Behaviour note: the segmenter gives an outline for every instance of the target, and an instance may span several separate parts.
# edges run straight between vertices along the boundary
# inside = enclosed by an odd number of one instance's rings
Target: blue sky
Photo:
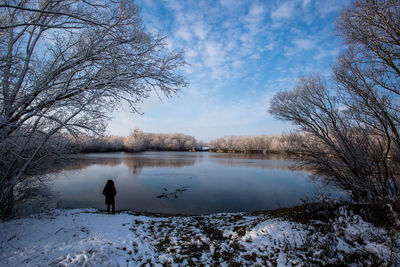
[[[343,48],[343,43],[335,34],[335,20],[342,9],[352,3],[347,0],[298,0],[284,1],[266,0],[262,1],[220,0],[141,0],[136,2],[141,9],[141,16],[149,32],[161,32],[169,36],[168,49],[175,50],[183,49],[188,66],[180,71],[187,79],[190,85],[171,98],[162,97],[162,102],[156,94],[145,100],[139,107],[143,115],[133,114],[123,109],[115,112],[108,128],[108,133],[116,135],[128,135],[130,130],[137,127],[147,132],[180,133],[192,135],[200,140],[207,141],[227,135],[245,135],[278,134],[291,130],[293,126],[274,119],[267,112],[270,98],[280,90],[293,88],[299,75],[318,73],[328,76],[332,65]]]

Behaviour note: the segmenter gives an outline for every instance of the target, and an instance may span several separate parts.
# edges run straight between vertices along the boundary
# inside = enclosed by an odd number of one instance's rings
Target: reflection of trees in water
[[[136,175],[140,174],[141,170],[145,167],[172,167],[177,168],[194,165],[195,163],[195,158],[153,158],[137,156],[130,156],[126,157],[124,156],[118,157],[96,156],[92,156],[88,157],[84,155],[78,155],[71,158],[61,164],[55,165],[53,169],[48,173],[56,174],[62,171],[76,171],[85,169],[93,165],[107,166],[112,167],[124,164],[131,170],[132,174]]]
[[[199,158],[198,155],[189,154],[182,157],[152,157],[130,154],[123,156],[108,156],[105,154],[97,156],[77,155],[60,164],[54,165],[53,169],[47,173],[56,174],[62,171],[77,171],[85,169],[93,165],[107,166],[112,167],[122,164],[126,165],[130,170],[131,173],[136,176],[140,174],[143,168],[148,167],[158,168],[165,167],[179,168],[194,165]],[[212,160],[222,165],[233,166],[251,167],[273,169],[293,170],[294,164],[290,157],[290,156],[282,154],[251,154],[229,153],[208,153],[207,156]]]
[[[123,161],[123,158],[109,157],[81,157],[77,156],[79,157],[73,157],[69,159],[66,163],[61,165],[57,172],[62,171],[71,171],[82,170],[87,168],[90,166],[94,165],[107,166],[112,167],[120,165]]]
[[[298,170],[298,169],[292,161],[271,162],[259,161],[240,161],[232,159],[231,160],[227,159],[217,159],[216,162],[222,165],[231,166],[249,167],[256,168],[270,169],[291,170]]]
[[[195,159],[173,158],[157,158],[137,157],[126,157],[128,158],[124,158],[124,163],[130,170],[133,175],[139,175],[141,172],[143,168],[148,167],[157,167],[155,168],[168,167],[179,168],[187,166],[191,166],[195,164]]]
[[[231,166],[251,167],[260,168],[271,169],[292,170],[296,169],[294,163],[288,155],[282,154],[251,154],[229,153],[212,153],[209,157],[213,159],[218,163],[222,165]]]
[[[198,155],[190,155],[183,157],[170,158],[168,157],[150,157],[132,154],[128,154],[128,156],[120,156],[116,157],[103,155],[97,156],[91,156],[79,155],[72,158],[63,164],[56,166],[52,171],[52,173],[57,173],[61,171],[73,171],[85,169],[93,165],[97,165],[113,167],[122,164],[126,165],[132,174],[136,176],[140,174],[143,168],[148,167],[158,168],[165,167],[179,168],[194,165],[199,158]],[[282,154],[251,154],[229,153],[209,153],[208,157],[212,160],[222,165],[233,166],[251,167],[273,169],[293,170],[295,164],[290,160],[290,156]]]
[[[288,154],[278,153],[263,154],[261,153],[210,153],[208,158],[213,158],[220,159],[218,158],[225,159],[251,159],[270,160],[289,160],[293,158],[293,157]]]

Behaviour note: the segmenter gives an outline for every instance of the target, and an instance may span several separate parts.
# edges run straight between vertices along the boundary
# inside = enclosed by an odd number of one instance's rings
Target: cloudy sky
[[[184,49],[187,62],[191,64],[181,70],[190,85],[171,98],[153,96],[145,100],[139,107],[143,115],[132,114],[123,109],[114,113],[114,119],[109,123],[108,134],[128,135],[130,130],[137,127],[147,132],[178,133],[190,134],[200,140],[207,141],[227,135],[244,135],[277,134],[293,129],[291,125],[275,120],[267,112],[270,98],[280,90],[293,88],[299,75],[318,73],[325,75],[330,75],[330,68],[343,47],[343,43],[335,34],[335,20],[343,8],[349,5],[350,0],[290,0],[286,1],[272,0],[255,1],[237,0],[142,0],[136,2],[141,9],[141,14],[144,23],[150,32],[161,32],[169,35],[168,48],[174,50]]]

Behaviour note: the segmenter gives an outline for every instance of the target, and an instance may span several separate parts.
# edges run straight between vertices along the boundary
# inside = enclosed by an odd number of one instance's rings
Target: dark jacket
[[[115,204],[115,200],[114,198],[116,194],[116,189],[114,185],[113,181],[109,180],[103,190],[103,193],[105,196],[106,197],[105,202],[106,205]]]

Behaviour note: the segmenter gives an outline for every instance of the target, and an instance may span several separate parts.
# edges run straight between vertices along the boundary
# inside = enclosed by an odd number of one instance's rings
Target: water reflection
[[[83,154],[81,155],[75,156],[71,158],[67,164],[62,165],[58,171],[73,171],[82,170],[88,168],[89,166],[96,165],[114,167],[119,165],[123,163],[123,158],[121,157],[106,157],[98,156],[98,154]]]
[[[92,165],[100,165],[113,167],[124,163],[131,171],[132,175],[139,175],[144,167],[156,168],[169,167],[172,168],[179,168],[193,165],[197,162],[203,161],[205,156],[208,160],[222,165],[235,166],[277,169],[294,170],[294,165],[289,156],[281,154],[249,154],[231,153],[179,152],[156,152],[134,153],[95,153],[83,154],[73,157],[68,165],[64,166],[63,169],[68,171],[84,169]]]
[[[126,157],[123,162],[130,170],[131,173],[136,176],[140,174],[143,168],[149,167],[154,168],[161,168],[165,167],[174,168],[179,168],[187,166],[190,166],[195,164],[195,160],[193,159],[179,159],[157,158],[151,158],[136,156],[132,156],[130,157]]]
[[[309,175],[303,172],[292,171],[293,163],[277,155],[263,155],[233,154],[198,152],[145,152],[143,153],[110,153],[81,155],[76,158],[57,175],[54,181],[53,189],[57,191],[63,207],[75,208],[84,207],[104,208],[104,200],[101,191],[108,179],[114,179],[117,189],[116,203],[117,209],[128,209],[138,211],[171,213],[198,214],[220,212],[231,212],[270,209],[295,205],[300,203],[300,199],[313,194],[321,190],[330,191],[330,189],[320,188],[309,179]]]
[[[292,157],[288,154],[269,153],[271,154],[254,153],[210,153],[208,157],[210,158],[225,159],[248,159],[253,160],[251,159],[257,160],[255,159],[262,160],[288,160]]]
[[[135,175],[135,176],[140,174],[143,168],[164,168],[162,167],[179,168],[194,165],[197,159],[202,157],[191,157],[186,154],[184,158],[180,157],[166,157],[158,152],[136,153],[129,153],[120,152],[116,153],[90,153],[77,155],[71,158],[68,164],[61,166],[60,171],[69,171],[82,170],[88,168],[89,166],[96,165],[114,167],[123,164],[129,168],[131,174]]]

